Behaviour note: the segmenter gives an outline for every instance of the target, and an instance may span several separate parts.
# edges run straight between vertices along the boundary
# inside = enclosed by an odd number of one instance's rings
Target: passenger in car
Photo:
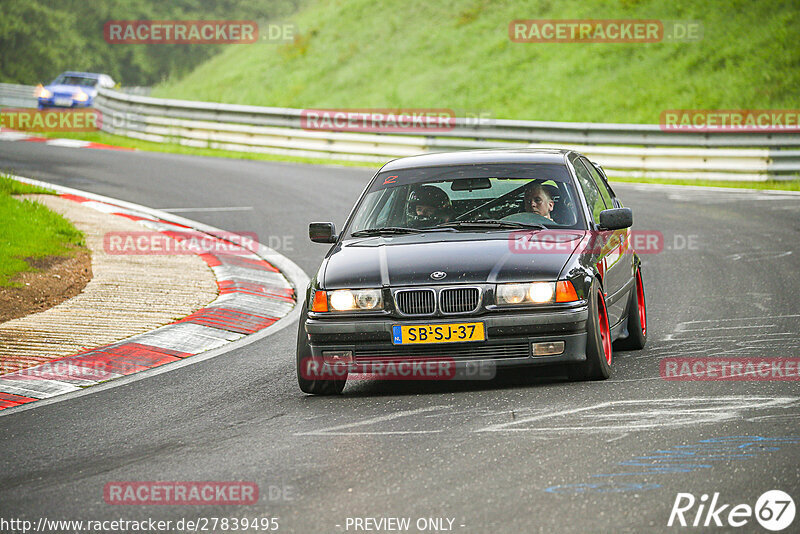
[[[555,204],[552,193],[541,182],[535,182],[527,186],[524,197],[524,208],[526,212],[533,213],[552,220],[551,212],[552,212]]]

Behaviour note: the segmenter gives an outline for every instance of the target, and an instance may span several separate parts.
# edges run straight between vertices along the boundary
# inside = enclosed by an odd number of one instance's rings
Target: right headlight
[[[35,96],[39,98],[43,98],[45,99],[49,98],[53,96],[53,93],[44,87],[40,85],[36,88],[35,92]]]

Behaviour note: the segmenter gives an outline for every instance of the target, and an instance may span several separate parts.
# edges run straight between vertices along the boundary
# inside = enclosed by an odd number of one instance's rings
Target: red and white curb
[[[27,408],[30,403],[43,404],[57,396],[75,396],[102,389],[153,374],[155,369],[170,363],[175,364],[164,371],[219,355],[264,337],[288,325],[299,315],[300,307],[296,306],[298,289],[302,293],[309,281],[307,275],[289,259],[258,243],[245,249],[226,241],[212,253],[205,252],[198,255],[214,270],[220,295],[207,306],[169,325],[113,343],[15,372],[0,376],[0,415]],[[55,190],[61,197],[81,203],[87,207],[135,220],[149,229],[169,235],[175,232],[200,232],[204,240],[223,241],[230,233],[177,216],[133,204],[30,179],[13,176],[17,180]],[[189,361],[183,359],[197,355]],[[88,391],[83,388],[97,386]]]
[[[41,137],[25,132],[0,128],[0,141],[14,141],[35,142],[45,144],[45,145],[72,148],[86,148],[111,150],[134,151],[134,148],[121,147],[99,143],[74,139]]]

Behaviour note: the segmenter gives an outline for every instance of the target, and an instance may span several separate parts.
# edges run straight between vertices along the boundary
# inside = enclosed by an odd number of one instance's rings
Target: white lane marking
[[[669,399],[654,399],[609,401],[589,406],[521,419],[515,421],[490,425],[474,432],[529,432],[546,433],[564,431],[626,432],[637,430],[649,430],[662,427],[679,426],[725,422],[742,418],[741,413],[747,410],[761,410],[769,408],[783,408],[796,404],[800,399],[796,397],[720,397]],[[523,426],[576,414],[565,425]]]
[[[251,206],[234,206],[232,207],[209,207],[187,208],[161,208],[161,212],[162,211],[173,213],[190,212],[207,212],[230,211],[246,211],[255,209]]]
[[[378,416],[371,418],[308,432],[297,433],[294,435],[337,435],[360,434],[380,435],[381,434],[413,434],[436,433],[442,432],[442,430],[410,431],[373,431],[339,432],[343,430],[356,427],[385,422],[405,417],[438,410],[446,410],[451,407],[446,405],[444,406],[437,406],[401,411],[386,415]]]
[[[12,131],[4,131],[0,133],[0,141],[17,141],[31,137],[33,137],[30,134]]]
[[[53,139],[45,142],[46,145],[55,146],[74,148],[84,148],[92,144],[88,141],[86,141],[71,139]]]
[[[752,317],[736,318],[716,319],[706,320],[694,320],[681,322],[680,325],[686,324],[703,323],[715,322],[732,321],[744,321],[763,320],[768,319],[791,318],[800,317],[800,314],[789,314],[787,315],[765,316]]]
[[[752,329],[773,328],[777,328],[778,325],[774,324],[768,324],[766,325],[760,325],[738,326],[731,326],[723,327],[719,326],[713,327],[712,331],[721,330],[730,330]],[[682,329],[680,333],[689,332],[706,332],[710,331],[708,328],[701,328],[699,329]]]
[[[738,253],[726,256],[725,258],[734,261],[745,260],[745,262],[759,261],[769,259],[776,259],[788,256],[792,254],[792,251],[786,251],[782,252],[772,252]]]

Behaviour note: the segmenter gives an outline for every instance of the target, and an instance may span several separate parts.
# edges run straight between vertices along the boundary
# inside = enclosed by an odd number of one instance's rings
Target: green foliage
[[[655,0],[493,0],[382,0],[318,0],[291,17],[300,30],[293,44],[230,46],[181,79],[174,78],[156,89],[154,96],[269,106],[336,108],[390,107],[451,108],[458,113],[488,111],[495,117],[537,120],[657,123],[662,109],[800,108],[800,40],[796,37],[800,21],[800,4],[795,0],[683,0],[674,3]],[[697,42],[628,43],[513,43],[508,36],[508,24],[515,19],[610,19],[701,20],[704,38]]]
[[[178,0],[1,0],[0,5],[0,82],[32,84],[49,82],[63,70],[105,72],[124,85],[149,85],[189,73],[197,65],[221,51],[223,45],[191,44],[107,44],[103,35],[104,24],[111,20],[265,20],[288,16],[296,10],[299,0]]]

